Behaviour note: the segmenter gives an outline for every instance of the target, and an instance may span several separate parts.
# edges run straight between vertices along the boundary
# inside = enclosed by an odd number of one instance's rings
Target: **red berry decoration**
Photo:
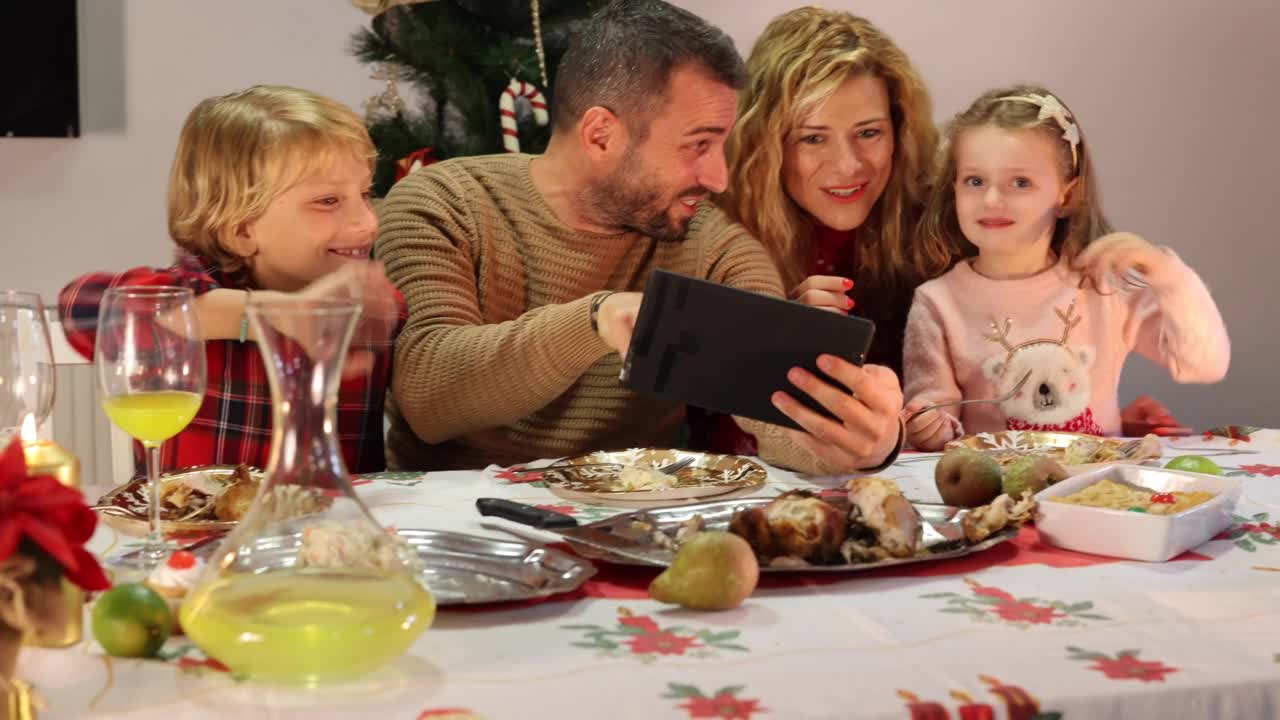
[[[1151,502],[1155,504],[1174,504],[1176,500],[1173,493],[1157,493],[1152,496]]]
[[[196,563],[196,558],[193,553],[186,551],[177,551],[172,554],[167,563],[169,567],[178,570],[184,570],[193,567]]]

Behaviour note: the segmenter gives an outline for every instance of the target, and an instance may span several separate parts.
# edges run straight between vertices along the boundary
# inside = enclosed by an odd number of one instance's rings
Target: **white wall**
[[[0,287],[18,287],[42,292],[48,301],[74,275],[91,270],[167,263],[173,254],[165,223],[165,191],[172,154],[183,117],[198,100],[258,83],[292,84],[323,92],[358,108],[362,99],[378,90],[368,71],[345,52],[349,34],[367,22],[367,16],[343,0],[218,0],[80,0],[80,32],[83,136],[76,139],[0,138]]]
[[[917,62],[933,91],[939,120],[952,114],[988,86],[1018,81],[1039,81],[1062,95],[1077,112],[1099,159],[1108,210],[1114,223],[1170,245],[1204,276],[1224,313],[1233,341],[1233,365],[1227,381],[1213,388],[1174,386],[1161,370],[1140,359],[1132,361],[1121,387],[1124,399],[1145,391],[1164,399],[1197,428],[1227,422],[1280,426],[1273,366],[1279,354],[1273,277],[1280,268],[1280,241],[1269,220],[1278,189],[1280,88],[1270,77],[1280,65],[1280,4],[1271,0],[1081,0],[1061,3],[991,0],[931,4],[921,0],[833,0],[827,4],[863,14],[887,29]],[[381,88],[346,51],[347,36],[368,19],[343,0],[81,0],[85,135],[75,140],[2,139],[0,148],[0,287],[30,288],[51,295],[77,272],[167,261],[170,252],[164,225],[164,188],[173,145],[184,113],[199,99],[259,82],[298,84],[355,105]],[[677,0],[728,30],[745,54],[767,20],[802,0]]]
[[[987,88],[1018,82],[1037,82],[1060,94],[1078,115],[1098,160],[1107,213],[1114,224],[1171,246],[1205,279],[1219,304],[1233,342],[1233,361],[1227,380],[1216,386],[1177,386],[1161,368],[1136,355],[1129,361],[1121,386],[1122,400],[1147,392],[1168,403],[1180,418],[1198,428],[1227,423],[1280,426],[1280,395],[1274,370],[1280,357],[1277,276],[1280,271],[1280,235],[1274,224],[1280,165],[1280,85],[1273,77],[1280,68],[1280,4],[1271,0],[1153,0],[1046,2],[979,0],[952,3],[894,0],[828,0],[821,5],[853,11],[882,26],[913,59],[932,91],[938,119],[949,118]],[[795,0],[756,0],[733,7],[719,0],[682,0],[681,5],[718,23],[734,37],[744,56],[769,19],[802,3]]]

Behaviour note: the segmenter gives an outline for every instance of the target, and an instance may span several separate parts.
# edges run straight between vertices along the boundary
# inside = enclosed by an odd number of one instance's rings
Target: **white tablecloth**
[[[893,574],[768,579],[741,608],[721,613],[694,613],[646,600],[644,589],[653,571],[606,567],[578,593],[542,601],[458,610],[442,609],[433,626],[394,668],[359,683],[317,691],[280,690],[235,681],[180,639],[165,647],[166,662],[103,657],[91,641],[69,650],[25,650],[19,670],[50,701],[44,717],[235,718],[743,718],[1004,718],[1008,719],[1280,718],[1280,431],[1237,429],[1167,442],[1166,455],[1208,454],[1246,483],[1232,529],[1193,552],[1161,565],[1120,561],[1049,548],[1027,527],[1017,540],[966,558],[915,565]],[[510,483],[492,470],[366,477],[356,489],[380,521],[402,528],[421,527],[495,535],[479,525],[475,498],[493,496],[558,507],[590,520],[606,511],[559,500],[540,487]],[[912,499],[935,501],[932,457],[906,455],[883,475],[896,479]],[[838,479],[811,480],[773,469],[765,495],[790,487],[838,487]],[[104,528],[92,543],[98,552],[120,552],[125,539]]]

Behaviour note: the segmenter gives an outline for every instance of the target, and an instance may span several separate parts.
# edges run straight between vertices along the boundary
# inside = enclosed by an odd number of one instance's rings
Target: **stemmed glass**
[[[6,443],[16,434],[25,418],[31,415],[37,425],[44,422],[52,410],[55,386],[55,372],[48,329],[40,296],[34,293],[3,290],[0,294],[0,439]]]
[[[206,359],[194,306],[194,295],[190,288],[160,286],[126,287],[107,289],[100,304],[95,353],[95,363],[103,407],[110,420],[145,447],[149,499],[149,532],[141,552],[126,555],[125,566],[148,571],[164,559],[168,551],[161,528],[160,475],[160,448],[165,441],[181,432],[195,416],[202,402],[206,383]]]

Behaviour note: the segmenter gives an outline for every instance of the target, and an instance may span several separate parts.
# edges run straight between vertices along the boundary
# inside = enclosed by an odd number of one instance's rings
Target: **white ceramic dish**
[[[1232,514],[1241,493],[1241,482],[1235,478],[1127,465],[1113,465],[1102,469],[1068,478],[1036,494],[1038,505],[1035,523],[1042,539],[1055,546],[1087,553],[1152,562],[1163,562],[1208,541],[1231,524]],[[1138,485],[1157,492],[1202,491],[1214,493],[1215,497],[1175,515],[1157,515],[1055,502],[1049,498],[1068,495],[1105,479]]]

